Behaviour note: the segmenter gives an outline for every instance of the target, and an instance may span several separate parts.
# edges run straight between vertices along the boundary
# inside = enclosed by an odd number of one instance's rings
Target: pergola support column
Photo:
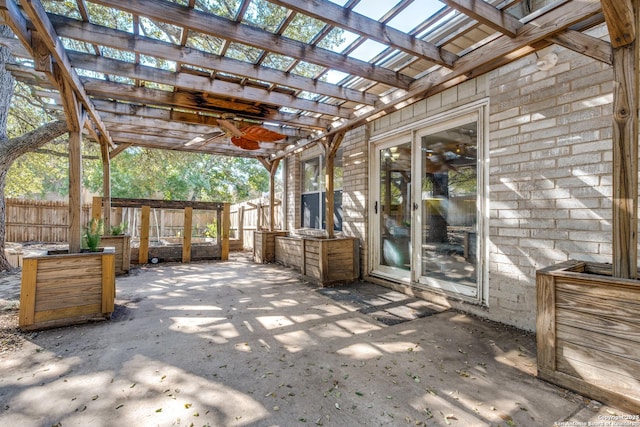
[[[333,238],[335,236],[334,227],[334,211],[335,207],[334,196],[334,165],[335,157],[344,137],[344,133],[331,135],[327,141],[323,142],[323,146],[325,154],[325,208],[326,206],[325,218],[326,230],[329,238]]]
[[[637,278],[638,180],[638,64],[638,45],[636,32],[638,25],[640,0],[602,0],[602,7],[608,27],[613,51],[614,88],[613,93],[613,235],[613,276],[623,278]]]
[[[281,159],[271,160],[264,158],[257,158],[270,173],[270,181],[269,216],[269,231],[275,231],[275,176]]]
[[[110,232],[111,225],[111,197],[110,174],[110,161],[109,150],[108,145],[103,143],[101,146],[101,151],[103,175],[103,214],[105,230],[106,235]]]
[[[82,206],[81,194],[82,168],[82,156],[81,151],[82,139],[81,130],[69,132],[69,253],[80,253],[82,244],[82,226],[81,222]]]

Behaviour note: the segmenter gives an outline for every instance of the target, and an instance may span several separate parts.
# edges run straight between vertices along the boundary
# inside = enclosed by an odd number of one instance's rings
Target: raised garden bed
[[[87,321],[109,319],[114,309],[115,289],[115,254],[113,248],[107,248],[100,252],[95,252],[68,254],[69,253],[24,257],[23,263],[20,300],[19,327],[24,330],[31,330],[70,325]]]
[[[101,247],[113,247],[115,250],[115,274],[117,275],[128,274],[130,270],[131,248],[130,239],[131,241],[130,235],[117,235],[113,236],[101,236]]]
[[[575,261],[568,261],[564,263],[537,271],[537,321],[538,373],[539,377],[597,400],[633,413],[640,413],[640,282],[636,280],[612,278],[610,265]]]
[[[182,262],[183,258],[183,248],[182,243],[175,243],[162,239],[166,241],[159,243],[152,243],[148,248],[148,258],[149,262]],[[221,259],[222,253],[220,246],[212,241],[196,242],[191,243],[191,254],[190,261],[212,260]],[[131,262],[139,265],[139,247],[133,246],[131,249]]]
[[[275,261],[284,265],[295,268],[301,272],[305,279],[322,286],[329,286],[351,282],[359,279],[359,250],[358,239],[351,237],[330,238],[276,236],[274,245]]]
[[[288,236],[288,231],[254,231],[254,242],[253,253],[254,261],[258,263],[267,263],[276,261],[275,252],[275,238],[278,236]]]

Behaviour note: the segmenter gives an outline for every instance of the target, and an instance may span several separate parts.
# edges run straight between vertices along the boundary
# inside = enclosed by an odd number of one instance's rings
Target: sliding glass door
[[[416,142],[420,150],[419,171],[421,179],[419,192],[420,204],[420,216],[419,245],[417,258],[419,267],[417,280],[421,284],[468,297],[478,298],[479,292],[479,238],[481,234],[479,215],[482,210],[481,201],[478,146],[479,125],[477,114],[472,114],[421,130],[416,134]]]
[[[376,147],[375,166],[377,179],[374,183],[374,203],[373,207],[374,229],[374,271],[378,274],[395,279],[406,281],[410,280],[412,251],[412,157],[411,140],[404,142],[394,142]]]
[[[371,173],[371,275],[406,283],[415,288],[454,295],[466,300],[483,303],[488,299],[482,285],[487,280],[484,262],[486,249],[485,230],[487,225],[486,180],[486,103],[480,102],[405,127],[396,134],[388,134],[374,142]]]

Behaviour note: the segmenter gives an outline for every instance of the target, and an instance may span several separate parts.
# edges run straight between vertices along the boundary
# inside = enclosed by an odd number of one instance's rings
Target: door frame
[[[424,130],[451,123],[468,115],[477,114],[478,132],[478,186],[477,205],[478,209],[477,268],[477,296],[467,296],[443,289],[419,283],[418,258],[420,251],[415,249],[421,246],[421,238],[417,240],[422,224],[422,206],[412,212],[412,257],[409,277],[398,278],[390,271],[382,270],[376,264],[380,259],[380,234],[378,217],[375,213],[369,223],[369,262],[368,275],[406,284],[419,289],[451,296],[472,303],[489,306],[489,274],[488,270],[489,248],[488,242],[489,234],[489,113],[489,98],[483,98],[456,108],[422,119],[370,137],[369,164],[369,187],[368,208],[371,213],[375,212],[375,202],[379,196],[379,164],[377,158],[380,150],[410,141],[412,145],[412,181],[420,175],[415,172],[421,169],[420,159],[415,154],[420,145],[418,134],[422,135]],[[422,186],[412,185],[413,201],[421,199],[419,192]]]
[[[373,149],[370,152],[370,158],[369,179],[370,184],[369,211],[372,215],[373,220],[369,220],[370,251],[369,274],[386,279],[409,284],[413,279],[413,266],[408,270],[389,266],[381,265],[380,261],[382,256],[381,251],[380,216],[380,203],[379,199],[380,191],[380,152],[385,149],[408,143],[413,151],[413,132],[404,132],[402,133],[394,134],[383,140],[378,141],[372,145]],[[378,210],[376,213],[376,200],[378,203]],[[413,263],[413,255],[409,258]],[[413,210],[412,212],[412,224],[413,222]],[[411,168],[413,169],[413,158]]]

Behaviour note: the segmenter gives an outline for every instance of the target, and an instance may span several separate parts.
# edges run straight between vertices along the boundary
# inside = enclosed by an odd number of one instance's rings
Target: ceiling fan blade
[[[225,132],[221,130],[218,130],[213,132],[208,133],[195,137],[183,145],[187,146],[198,145],[203,145],[214,139],[219,137],[225,135]]]
[[[235,145],[243,149],[248,150],[256,150],[260,148],[260,146],[258,142],[242,137],[235,137],[235,136],[230,138],[231,142]]]
[[[243,137],[247,139],[259,142],[272,142],[284,139],[286,138],[286,135],[281,134],[270,130],[260,126],[249,126],[242,129]]]

